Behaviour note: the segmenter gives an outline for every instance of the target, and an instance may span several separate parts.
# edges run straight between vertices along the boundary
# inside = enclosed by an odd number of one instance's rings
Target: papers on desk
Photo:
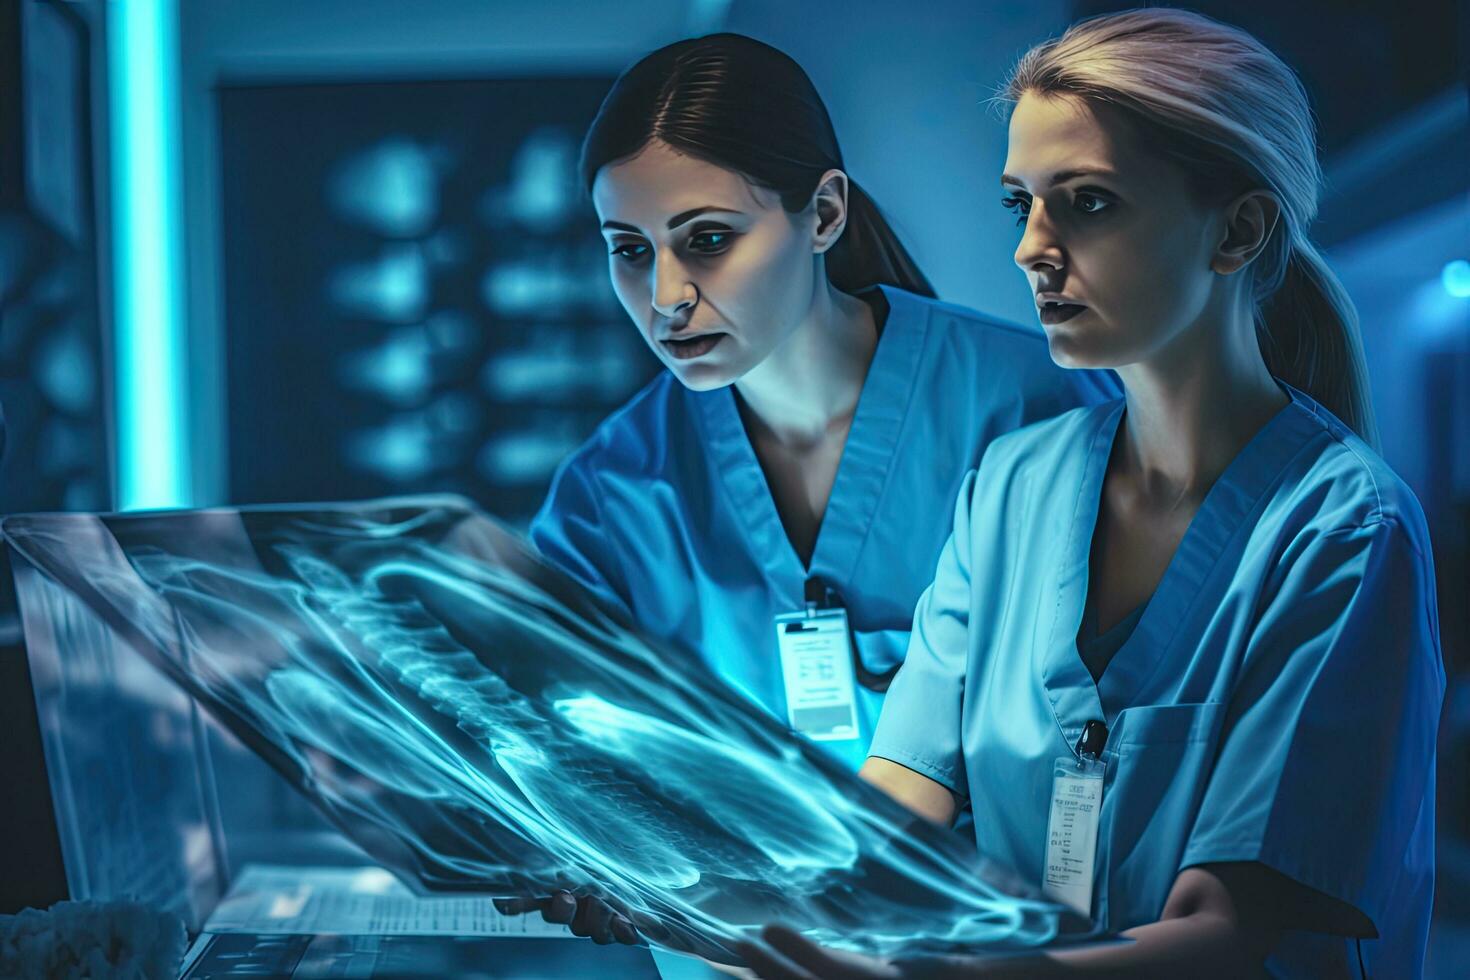
[[[515,916],[500,915],[488,896],[417,896],[384,869],[372,867],[301,867],[249,864],[207,921],[205,931],[214,933],[388,935],[531,938],[570,938],[568,927],[546,923],[537,913]]]

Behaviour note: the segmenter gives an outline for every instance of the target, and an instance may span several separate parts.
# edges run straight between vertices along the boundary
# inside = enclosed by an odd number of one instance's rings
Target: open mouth
[[[661,344],[674,358],[682,360],[700,357],[710,352],[723,340],[726,335],[722,333],[712,333],[684,339],[673,338],[661,340]]]
[[[1088,308],[1084,305],[1051,301],[1047,301],[1038,308],[1041,323],[1045,325],[1053,325],[1068,321]]]

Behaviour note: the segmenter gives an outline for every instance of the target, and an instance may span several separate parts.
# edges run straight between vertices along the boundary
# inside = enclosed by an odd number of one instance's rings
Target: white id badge
[[[835,608],[775,616],[775,625],[782,666],[788,717],[791,727],[811,739],[823,742],[858,738],[850,633],[845,609]]]
[[[1079,758],[1068,756],[1055,760],[1042,891],[1050,898],[1073,909],[1090,918],[1094,876],[1097,838],[1103,792],[1105,764],[1090,756]]]

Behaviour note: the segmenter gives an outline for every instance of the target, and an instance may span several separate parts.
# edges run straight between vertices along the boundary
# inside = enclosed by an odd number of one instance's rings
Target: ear
[[[839,240],[845,228],[848,215],[847,195],[849,182],[844,171],[832,169],[823,174],[813,194],[812,203],[817,219],[817,225],[813,242],[814,253],[825,253]]]
[[[1279,219],[1280,201],[1268,191],[1258,189],[1244,193],[1230,202],[1225,209],[1225,232],[1211,259],[1211,270],[1222,275],[1230,275],[1249,265],[1268,243]]]

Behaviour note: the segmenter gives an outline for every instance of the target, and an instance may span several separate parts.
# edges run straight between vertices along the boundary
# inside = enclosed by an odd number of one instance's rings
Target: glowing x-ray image
[[[772,921],[790,922],[819,940],[882,954],[1034,946],[1080,936],[1087,927],[968,855],[958,835],[919,822],[679,655],[625,629],[566,577],[542,564],[514,537],[458,499],[435,497],[339,506],[120,515],[53,514],[7,518],[0,526],[15,553],[84,605],[282,773],[352,839],[413,886],[541,896],[558,887],[599,894],[625,906],[650,942],[731,962],[729,939]]]

